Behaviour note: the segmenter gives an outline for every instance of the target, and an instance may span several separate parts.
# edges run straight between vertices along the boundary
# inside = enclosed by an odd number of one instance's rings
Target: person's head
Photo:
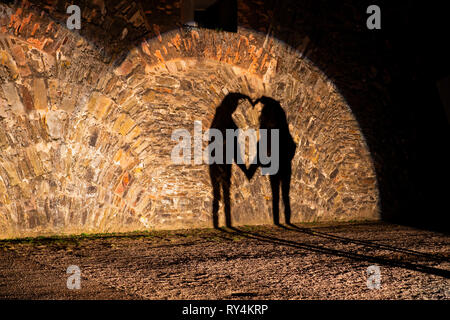
[[[247,100],[251,101],[251,99],[246,95],[239,93],[235,92],[231,92],[225,96],[221,104],[222,106],[226,107],[228,112],[234,112],[238,106],[241,99],[242,100]]]
[[[266,117],[272,117],[276,118],[279,114],[280,112],[284,112],[279,102],[269,97],[263,96],[255,101],[252,105],[257,105],[255,104],[260,103],[263,105],[261,111],[261,116]]]
[[[262,103],[265,108],[275,108],[273,109],[280,107],[281,109],[281,106],[278,101],[272,98],[265,96],[261,96],[263,97],[259,98],[252,103],[255,105],[258,103]]]

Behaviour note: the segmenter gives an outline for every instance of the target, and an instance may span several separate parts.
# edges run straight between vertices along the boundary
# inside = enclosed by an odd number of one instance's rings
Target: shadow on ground
[[[220,230],[226,233],[237,233],[249,238],[281,245],[294,247],[300,249],[309,250],[313,252],[344,257],[361,261],[373,263],[386,266],[398,267],[440,276],[446,278],[450,278],[450,271],[402,261],[401,260],[384,258],[373,256],[360,254],[349,251],[336,250],[331,248],[293,241],[283,239],[269,236],[256,232],[247,231],[235,227],[221,228]],[[428,262],[441,262],[445,261],[450,262],[450,259],[441,255],[424,253],[408,249],[395,247],[370,241],[358,240],[345,237],[336,236],[328,233],[316,231],[312,229],[299,227],[294,224],[288,224],[287,226],[279,225],[279,227],[285,229],[327,239],[332,242],[346,244],[355,244],[360,245],[366,248],[382,250],[400,253],[420,258]]]
[[[233,228],[138,232],[123,234],[107,234],[30,238],[0,241],[0,298],[7,299],[328,299],[448,299],[450,282],[450,240],[445,234],[396,225],[376,222],[371,223],[312,224],[273,226],[242,226]],[[371,265],[379,265],[381,272],[383,287],[379,290],[370,290],[367,286],[367,268]],[[66,283],[68,278],[67,267],[75,264],[81,268],[81,290],[67,290]]]

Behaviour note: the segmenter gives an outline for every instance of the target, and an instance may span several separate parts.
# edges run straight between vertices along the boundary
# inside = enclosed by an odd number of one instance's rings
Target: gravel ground
[[[448,235],[385,223],[346,223],[330,225],[325,224],[301,225],[285,227],[265,226],[220,230],[213,229],[165,231],[112,235],[100,235],[56,238],[42,238],[0,241],[0,298],[5,299],[450,299],[450,239]],[[68,290],[65,284],[69,276],[66,272],[69,265],[78,265],[81,270],[81,290]],[[381,273],[381,289],[367,288],[367,268],[372,265],[379,265]]]

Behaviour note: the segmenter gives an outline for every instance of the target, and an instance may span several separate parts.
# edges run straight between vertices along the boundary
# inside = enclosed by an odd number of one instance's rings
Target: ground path
[[[142,233],[55,238],[49,239],[42,238],[10,241],[0,241],[0,298],[19,299],[450,299],[450,237],[444,234],[385,223],[346,223],[333,225],[327,224],[299,225],[287,228],[269,226],[243,227],[233,230],[194,230],[160,231]],[[67,290],[66,283],[68,276],[65,271],[69,265],[77,265],[82,270],[81,290]],[[379,265],[381,273],[381,290],[371,290],[367,288],[367,268],[372,265]]]

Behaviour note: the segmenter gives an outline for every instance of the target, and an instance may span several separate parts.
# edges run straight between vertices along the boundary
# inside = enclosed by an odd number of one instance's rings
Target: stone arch
[[[373,165],[363,137],[346,101],[326,76],[301,54],[301,48],[295,50],[274,39],[242,28],[235,34],[205,30],[176,30],[145,41],[133,48],[121,63],[107,61],[93,44],[45,18],[17,12],[3,12],[2,21],[9,27],[0,38],[1,79],[0,102],[0,233],[4,236],[53,233],[129,231],[153,228],[203,227],[211,225],[211,186],[207,174],[207,165],[178,166],[170,163],[170,151],[176,142],[170,140],[172,129],[179,128],[192,129],[194,120],[201,120],[204,128],[208,128],[216,107],[228,91],[240,91],[255,97],[266,94],[280,101],[287,114],[290,130],[298,147],[293,163],[294,172],[291,187],[291,200],[294,222],[309,221],[378,219],[378,193]],[[249,183],[241,172],[235,170],[233,181],[232,204],[233,220],[238,224],[267,223],[271,221],[270,189],[266,177],[256,178]],[[241,126],[255,126],[255,116],[242,107],[235,115]],[[51,36],[46,34],[33,38],[36,28],[54,29]],[[28,21],[17,24],[18,15],[29,17]]]

